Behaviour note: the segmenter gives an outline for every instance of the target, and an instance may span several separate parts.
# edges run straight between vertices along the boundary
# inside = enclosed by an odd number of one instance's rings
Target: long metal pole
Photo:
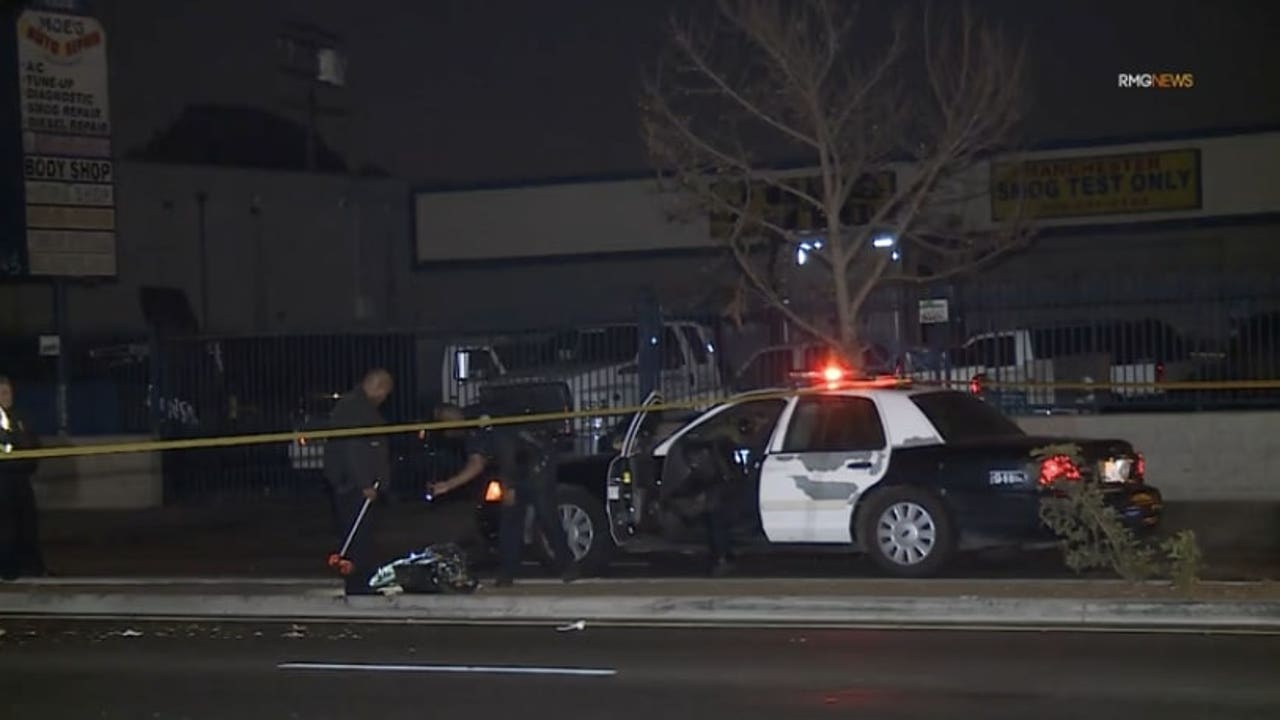
[[[207,241],[206,207],[208,196],[204,191],[199,191],[195,197],[197,204],[197,224],[200,273],[201,321],[200,331],[204,333],[209,331],[210,309],[210,290]]]
[[[266,256],[263,237],[261,207],[255,199],[250,208],[250,212],[253,223],[254,257],[254,307],[255,329],[260,332],[265,331],[268,325]]]
[[[56,406],[58,425],[58,434],[64,437],[69,434],[69,404],[68,399],[69,379],[69,364],[67,358],[69,346],[68,291],[66,280],[59,278],[54,281],[54,307],[56,332],[59,339],[59,346],[56,358]]]

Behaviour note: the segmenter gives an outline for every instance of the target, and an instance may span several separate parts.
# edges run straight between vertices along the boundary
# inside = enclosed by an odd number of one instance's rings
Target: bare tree
[[[1019,222],[987,230],[963,217],[967,206],[987,192],[986,158],[1006,146],[1021,114],[1023,50],[973,16],[967,6],[945,19],[926,7],[911,24],[911,15],[900,13],[892,23],[860,22],[859,9],[839,0],[718,0],[715,14],[702,21],[672,21],[671,46],[646,84],[642,105],[644,139],[664,187],[678,191],[689,209],[710,217],[712,232],[721,235],[741,272],[740,281],[811,334],[849,353],[857,353],[859,313],[875,288],[885,282],[932,282],[974,269],[1026,241]],[[813,257],[804,285],[783,291],[778,251]],[[798,309],[797,293],[806,291],[818,301],[817,314]]]

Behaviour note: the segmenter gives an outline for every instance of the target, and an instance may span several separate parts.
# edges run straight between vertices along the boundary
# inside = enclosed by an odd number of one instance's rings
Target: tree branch
[[[691,37],[685,31],[676,31],[675,41],[686,57],[703,76],[710,81],[727,97],[753,116],[787,136],[805,145],[815,148],[819,147],[818,140],[801,132],[772,116],[729,85],[723,76],[711,67],[703,55],[694,45]]]
[[[729,243],[730,249],[743,274],[759,292],[767,298],[770,304],[779,310],[793,322],[815,337],[820,338],[828,342],[833,342],[833,338],[815,325],[794,311],[784,299],[777,295],[773,288],[763,281],[751,265],[749,258],[739,245],[738,241],[745,227],[744,216],[740,216],[736,222]],[[837,346],[839,341],[834,341]]]
[[[964,233],[953,218],[963,220],[977,198],[991,192],[986,158],[1003,149],[1019,118],[1024,45],[1013,53],[998,31],[981,23],[967,5],[947,23],[932,6],[925,6],[923,35],[908,35],[903,14],[896,18],[891,38],[868,22],[858,26],[842,0],[718,0],[719,19],[711,33],[676,28],[671,48],[680,61],[667,85],[661,72],[646,88],[645,139],[654,161],[699,208],[733,222],[725,242],[745,282],[798,326],[834,345],[853,343],[863,306],[882,282],[934,282],[982,268],[1024,244],[1026,233]],[[762,275],[753,256],[761,240],[780,241],[779,249],[800,247],[803,236],[785,219],[753,208],[761,193],[776,191],[791,203],[823,213],[826,234],[814,270],[828,269],[830,282],[779,291]],[[832,292],[838,339],[791,305],[806,288]],[[761,158],[778,158],[795,149],[803,154],[821,186],[799,183],[767,166]],[[892,232],[905,260],[896,270],[888,250],[873,248],[874,233]],[[861,194],[862,180],[893,172],[892,189]],[[869,209],[847,224],[845,212],[864,199]],[[988,177],[986,185],[969,187],[980,172]],[[922,64],[907,61],[916,50],[923,52]],[[938,267],[922,268],[916,259]]]

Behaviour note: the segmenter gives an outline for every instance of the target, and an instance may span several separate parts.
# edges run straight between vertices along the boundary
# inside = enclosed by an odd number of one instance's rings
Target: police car
[[[1144,459],[1127,441],[1032,437],[990,405],[965,392],[912,385],[896,377],[845,381],[837,368],[823,370],[815,387],[738,395],[670,431],[662,431],[661,398],[653,394],[628,428],[619,453],[609,464],[604,490],[607,521],[612,545],[622,552],[657,552],[706,547],[705,473],[698,470],[713,439],[733,438],[727,447],[738,470],[727,480],[736,483],[735,542],[738,548],[836,550],[867,553],[879,568],[894,576],[925,577],[939,573],[959,552],[994,547],[1039,545],[1054,540],[1039,518],[1039,501],[1061,482],[1101,482],[1109,503],[1135,528],[1152,528],[1161,521],[1160,491],[1146,484]],[[1069,443],[1079,446],[1085,463],[1081,468],[1067,455],[1034,459],[1036,450]]]

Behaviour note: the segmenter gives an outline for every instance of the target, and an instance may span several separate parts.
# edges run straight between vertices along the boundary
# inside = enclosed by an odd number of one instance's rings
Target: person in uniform
[[[497,586],[508,586],[512,584],[520,563],[524,542],[524,523],[528,508],[532,507],[538,528],[545,538],[565,582],[572,582],[578,578],[577,566],[569,548],[565,531],[559,519],[555,494],[557,477],[556,454],[552,443],[538,429],[527,426],[507,425],[478,428],[467,433],[466,462],[462,469],[446,480],[429,486],[428,492],[437,497],[463,486],[483,476],[486,469],[498,475],[503,485],[503,504],[499,537],[501,561]],[[436,409],[436,420],[443,422],[460,422],[466,417],[460,407],[445,404]]]
[[[48,574],[43,557],[39,534],[38,511],[31,479],[37,469],[38,460],[0,460],[0,579],[14,580],[20,577],[40,577]],[[39,441],[14,409],[14,385],[9,378],[0,375],[0,452],[39,449]]]
[[[685,445],[685,461],[690,471],[686,493],[702,495],[710,563],[708,571],[712,577],[722,577],[731,571],[734,557],[733,548],[733,531],[739,512],[738,503],[745,477],[737,455],[738,449],[744,446],[748,427],[716,427],[706,436]]]
[[[330,487],[335,521],[338,531],[339,543],[343,541],[367,499],[373,502],[379,498],[379,483],[384,489],[389,481],[390,459],[387,439],[384,435],[329,439],[325,444],[324,473]],[[332,429],[370,427],[387,424],[379,409],[393,390],[393,378],[387,370],[376,369],[368,372],[359,385],[339,399],[329,416]],[[376,515],[371,506],[346,553],[356,569],[346,577],[346,595],[367,595],[376,592],[369,588],[368,580],[377,569]]]

